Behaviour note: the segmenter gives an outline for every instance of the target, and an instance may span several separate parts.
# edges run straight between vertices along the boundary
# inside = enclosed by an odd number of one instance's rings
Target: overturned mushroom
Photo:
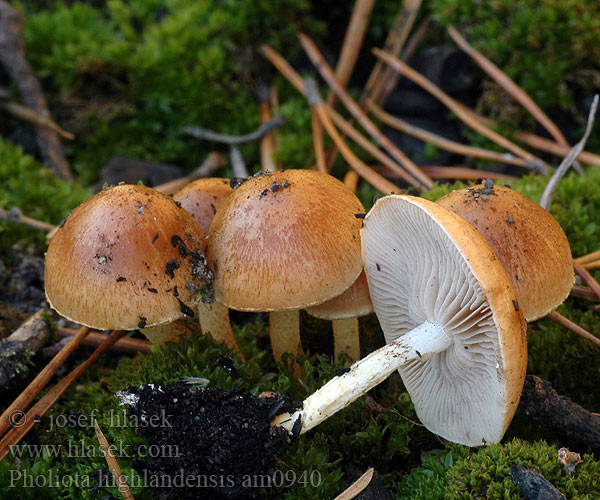
[[[353,215],[364,212],[363,206],[355,195],[338,180],[329,175],[309,170],[283,170],[252,177],[240,186],[226,199],[217,212],[210,229],[207,245],[207,257],[215,274],[214,287],[214,299],[232,309],[244,311],[270,311],[270,333],[272,349],[277,361],[281,361],[284,352],[295,355],[300,351],[299,310],[321,303],[340,294],[350,287],[358,277],[362,268],[359,233],[361,221]]]
[[[48,248],[45,260],[45,286],[47,299],[51,306],[68,319],[93,328],[129,330],[165,324],[187,315],[194,315],[193,310],[211,281],[203,256],[204,235],[191,216],[171,199],[150,188],[131,185],[120,185],[102,191],[77,207],[61,226]]]
[[[480,234],[462,218],[437,204],[418,198],[395,195],[382,198],[368,214],[361,234],[364,264],[373,304],[386,338],[389,343],[353,365],[347,373],[333,379],[305,400],[301,411],[278,416],[273,423],[291,429],[299,416],[302,424],[301,432],[306,432],[375,386],[398,369],[411,396],[418,416],[428,429],[448,440],[472,446],[498,442],[502,437],[516,410],[525,377],[526,359],[525,323],[522,313],[514,307],[515,292],[498,259]]]
[[[192,215],[202,230],[204,234],[208,234],[209,229],[217,210],[226,198],[233,192],[228,179],[218,178],[202,178],[190,183],[173,195],[173,199]],[[227,307],[213,300],[203,300],[198,305],[198,319],[203,333],[209,334],[218,341],[226,343],[227,346],[235,348],[239,352],[239,347],[233,335]]]

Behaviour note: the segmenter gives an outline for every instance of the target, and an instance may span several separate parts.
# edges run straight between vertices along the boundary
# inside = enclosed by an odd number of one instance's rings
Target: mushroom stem
[[[438,325],[426,321],[404,335],[375,351],[352,365],[349,371],[332,379],[303,402],[303,408],[290,415],[289,413],[279,415],[273,420],[272,425],[279,425],[291,432],[292,428],[298,417],[301,417],[301,433],[305,433],[354,401],[384,380],[396,370],[407,362],[418,359],[424,362],[434,354],[443,351],[451,346],[453,341]]]
[[[301,343],[299,323],[299,310],[289,310],[285,311],[274,311],[269,313],[271,347],[275,358],[277,362],[281,362],[283,354],[287,352],[295,356],[301,352]]]
[[[335,359],[338,360],[340,353],[345,353],[352,361],[360,359],[360,350],[359,329],[358,318],[352,317],[353,318],[336,319],[332,320],[332,324],[334,340],[334,349]]]
[[[216,301],[211,304],[200,302],[198,306],[198,317],[201,328],[203,334],[210,334],[212,338],[219,342],[224,342],[229,348],[234,348],[239,355],[241,355],[240,349],[234,337],[229,317],[229,309]]]

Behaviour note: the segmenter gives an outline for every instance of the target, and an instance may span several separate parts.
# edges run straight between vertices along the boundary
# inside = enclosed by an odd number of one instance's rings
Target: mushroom
[[[207,256],[215,276],[213,287],[215,300],[233,310],[270,312],[270,330],[271,344],[276,361],[281,361],[284,352],[294,355],[300,352],[299,310],[324,302],[342,293],[354,283],[362,269],[360,250],[360,220],[354,216],[365,211],[358,199],[342,182],[329,175],[309,170],[282,170],[254,176],[235,189],[219,208],[211,225],[207,242]]]
[[[203,256],[204,235],[191,216],[170,198],[150,188],[132,185],[119,185],[102,191],[75,208],[58,231],[49,246],[45,258],[45,283],[46,297],[52,308],[68,319],[93,328],[129,330],[165,324],[187,315],[193,315],[193,310],[211,281]]]
[[[179,191],[173,195],[173,199],[192,215],[202,230],[204,234],[208,234],[209,229],[215,214],[222,203],[233,191],[229,179],[217,178],[202,178],[188,184]],[[214,300],[208,300],[198,303],[198,319],[203,333],[209,334],[216,340],[225,343],[228,347],[233,348],[239,353],[240,349],[234,337],[227,308]]]
[[[448,440],[471,446],[499,442],[516,410],[525,377],[526,359],[525,322],[521,311],[514,308],[515,293],[510,282],[492,249],[472,226],[451,211],[426,200],[408,196],[392,195],[380,199],[366,217],[361,235],[364,266],[374,307],[388,344],[354,364],[348,372],[330,381],[304,401],[302,409],[292,414],[279,415],[272,423],[290,430],[300,416],[302,433],[307,431],[375,386],[398,369],[411,396],[418,416],[428,429]]]
[[[332,321],[334,340],[334,353],[336,361],[342,352],[354,361],[360,358],[360,347],[358,318],[374,312],[374,311],[364,270],[351,287],[337,297],[318,305],[307,308],[306,311],[311,315],[318,318]]]
[[[562,303],[569,294],[574,282],[574,273],[569,243],[561,227],[551,214],[529,198],[506,186],[494,186],[493,181],[488,179],[483,184],[451,192],[436,201],[437,203],[451,210],[472,224],[486,240],[498,257],[512,283],[518,298],[518,303],[527,321],[530,322],[547,315]]]

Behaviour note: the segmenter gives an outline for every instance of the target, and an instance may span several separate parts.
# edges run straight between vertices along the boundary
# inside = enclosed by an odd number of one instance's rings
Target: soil
[[[198,487],[202,487],[203,494],[208,498],[256,498],[259,490],[252,486],[252,480],[275,474],[275,457],[285,450],[290,441],[288,434],[283,428],[270,428],[273,410],[280,405],[280,399],[269,397],[258,398],[248,392],[236,389],[229,391],[216,388],[199,389],[184,383],[178,383],[171,386],[152,384],[128,389],[129,399],[137,400],[128,410],[128,414],[138,426],[138,433],[147,440],[148,449],[160,450],[149,462],[137,460],[132,465],[143,477],[154,478],[149,481],[158,483],[155,489],[163,498],[198,499]]]
[[[24,256],[17,259],[16,267],[8,268],[0,259],[0,301],[10,308],[28,314],[32,314],[43,308],[48,308],[45,298],[43,277],[44,275],[44,262],[43,258],[34,256]]]

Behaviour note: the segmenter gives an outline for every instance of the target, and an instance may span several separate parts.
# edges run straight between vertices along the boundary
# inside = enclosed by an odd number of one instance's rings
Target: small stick
[[[172,180],[154,187],[154,189],[164,194],[173,194],[189,183],[197,179],[212,176],[215,171],[226,164],[226,158],[218,152],[210,152],[200,166],[195,169],[190,175],[177,179]]]
[[[325,158],[325,154],[323,140],[323,129],[314,104],[310,104],[311,113],[311,117],[313,140],[317,170],[324,173],[328,173]]]
[[[467,125],[494,142],[524,159],[533,162],[538,165],[539,169],[543,173],[548,172],[548,165],[544,162],[533,155],[496,132],[488,128],[475,119],[460,106],[456,105],[456,101],[449,96],[421,74],[411,68],[401,60],[376,48],[372,50],[376,56],[383,60],[396,70],[427,91],[435,97],[453,112]]]
[[[64,130],[50,118],[46,117],[31,109],[14,102],[0,99],[0,107],[9,113],[16,117],[42,127],[44,127],[52,130],[58,134],[63,138],[69,140],[75,139],[74,134]]]
[[[436,179],[467,180],[473,180],[487,178],[495,180],[501,179],[513,182],[519,178],[502,173],[473,169],[456,166],[449,167],[445,166],[423,166],[421,167],[431,178]],[[379,167],[373,167],[375,171],[387,177],[394,177],[393,173],[387,171],[387,169]]]
[[[0,441],[0,462],[9,452],[11,447],[17,445],[21,440],[48,411],[72,384],[76,380],[109,348],[127,332],[120,330],[114,330],[106,339],[90,356],[88,359],[79,365],[60,381],[35,404],[23,417],[21,426],[10,429]]]
[[[229,145],[230,156],[230,160],[232,167],[233,176],[239,178],[247,178],[249,175],[249,173],[244,160],[241,152],[236,145]]]
[[[305,86],[309,101],[313,105],[314,105],[323,126],[330,136],[349,165],[353,169],[368,182],[383,193],[388,194],[392,192],[401,192],[398,187],[375,172],[358,159],[348,147],[338,133],[330,119],[316,87],[316,82],[311,79],[305,79]]]
[[[23,215],[20,209],[16,207],[14,207],[7,211],[0,207],[0,220],[4,220],[28,226],[41,231],[48,232],[52,231],[55,227],[54,225]]]
[[[594,122],[599,99],[599,95],[596,94],[592,103],[589,114],[586,129],[583,138],[574,146],[555,171],[546,186],[543,193],[539,204],[545,209],[549,210],[553,194],[558,184],[569,168],[583,149],[584,148],[590,133]]]
[[[569,144],[560,130],[527,93],[520,88],[512,79],[493,63],[474,48],[466,41],[453,26],[448,26],[448,33],[461,50],[468,54],[475,63],[503,88],[512,97],[526,109],[554,138],[556,142],[570,148]]]
[[[566,328],[577,335],[578,335],[596,345],[600,346],[600,339],[589,332],[583,328],[562,315],[555,311],[551,311],[546,317],[551,320],[560,325]]]
[[[103,454],[105,458],[110,471],[117,485],[117,489],[123,498],[125,500],[135,500],[130,491],[125,477],[122,473],[118,463],[105,436],[100,428],[96,419],[94,419],[94,424],[95,432],[97,437]]]
[[[131,354],[135,354],[139,352],[145,353],[149,352],[151,344],[148,340],[127,337],[123,337],[114,344],[111,348],[111,350]],[[90,332],[81,342],[81,346],[96,347],[102,344],[106,339],[108,335],[98,332]],[[73,329],[60,327],[58,329],[59,335],[65,339],[74,336],[78,331]]]
[[[574,259],[576,262],[582,265],[600,259],[600,250],[599,250],[592,252],[578,258]]]
[[[24,105],[42,116],[50,117],[46,101],[39,82],[25,56],[25,43],[23,33],[23,25],[21,17],[17,11],[6,1],[0,1],[0,63],[18,90]],[[70,181],[74,181],[74,176],[70,171],[69,166],[63,151],[58,134],[52,129],[37,126],[35,130],[36,141],[39,152],[45,163],[57,175]]]
[[[557,143],[552,140],[524,131],[517,130],[511,134],[515,139],[524,143],[536,149],[562,158],[570,152],[571,148]],[[454,104],[459,107],[465,112],[481,123],[490,127],[498,125],[498,121],[482,115],[462,103],[455,101]],[[583,150],[577,158],[581,162],[593,165],[600,166],[600,156]]]
[[[260,139],[259,144],[261,163],[261,171],[274,171],[278,169],[273,159],[273,153],[275,149],[275,137],[273,131],[267,133]],[[267,123],[272,119],[271,108],[269,102],[268,94],[269,90],[267,89],[261,92],[268,95],[261,96],[260,105],[259,117],[261,125]]]
[[[260,139],[266,134],[272,130],[286,123],[287,120],[284,116],[280,115],[260,125],[258,129],[248,134],[236,136],[236,135],[223,134],[206,129],[193,126],[187,126],[183,129],[183,133],[199,139],[206,140],[231,145],[238,145],[247,142],[255,141]]]
[[[334,500],[352,500],[362,492],[368,486],[371,481],[374,474],[374,468],[371,467],[362,475],[349,487],[343,492],[340,495],[336,496]]]
[[[598,297],[589,287],[580,285],[574,285],[570,291],[570,295],[574,297],[596,302],[600,301]]]
[[[409,38],[405,48],[402,52],[401,57],[402,61],[406,61],[411,58],[421,45],[425,39],[432,19],[432,15],[428,13],[423,19],[419,26],[415,30],[413,35]],[[382,106],[386,103],[381,103]]]
[[[338,80],[343,87],[347,85],[353,70],[362,45],[365,32],[369,22],[370,17],[375,0],[356,0],[354,6],[344,39],[339,59],[335,70],[335,74]],[[330,91],[326,101],[328,105],[333,107],[335,102],[335,94]]]
[[[65,361],[72,352],[82,341],[89,333],[90,329],[86,327],[81,327],[73,337],[72,341],[67,344],[61,351],[56,354],[27,387],[4,412],[0,417],[0,437],[4,434],[11,425],[17,423],[15,417],[18,413],[22,414],[27,407],[39,394],[59,368],[63,365]]]
[[[589,287],[596,295],[600,300],[600,285],[589,272],[585,269],[579,264],[573,260],[573,266],[576,273]]]
[[[476,147],[461,144],[413,125],[405,121],[386,112],[376,104],[371,99],[367,99],[365,103],[368,110],[372,112],[375,116],[388,126],[417,138],[425,142],[431,143],[442,149],[461,155],[500,162],[527,168],[530,164],[523,159],[516,157],[509,153],[505,154]]]
[[[344,184],[353,192],[355,193],[358,187],[358,183],[360,178],[357,173],[353,170],[349,169],[346,173],[343,180]]]
[[[397,147],[387,138],[367,116],[357,103],[353,100],[346,90],[340,85],[331,69],[327,64],[324,58],[312,40],[301,32],[298,36],[305,51],[321,75],[336,94],[339,99],[366,131],[397,161],[416,179],[411,184],[414,186],[422,186],[429,189],[433,186],[433,181]]]
[[[407,172],[370,142],[348,122],[341,117],[335,110],[325,104],[323,105],[331,119],[342,131],[381,162],[386,165],[408,183],[415,182],[408,172]],[[262,48],[263,53],[269,60],[280,72],[301,94],[306,96],[306,91],[304,83],[301,77],[289,64],[281,55],[267,45],[263,45]],[[366,168],[370,170],[371,168],[359,162]],[[366,178],[362,174],[361,177]]]
[[[599,269],[600,267],[600,260],[598,260],[596,261],[590,262],[582,265],[583,268],[587,270],[592,270]]]
[[[421,0],[404,0],[395,18],[384,45],[386,52],[399,56],[413,24],[422,2]],[[377,61],[372,71],[361,95],[360,101],[361,105],[367,97],[371,98],[378,102],[384,102],[387,96],[382,101],[378,100],[382,97],[382,91],[387,82],[391,79],[392,89],[396,83],[393,73],[379,61]]]

